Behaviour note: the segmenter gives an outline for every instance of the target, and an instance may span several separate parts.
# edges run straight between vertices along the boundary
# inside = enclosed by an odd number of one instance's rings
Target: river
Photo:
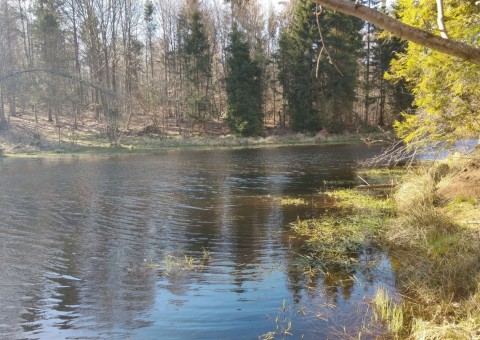
[[[152,155],[91,156],[30,159],[0,159],[0,339],[254,339],[267,334],[309,339],[340,338],[355,331],[377,286],[394,280],[386,254],[366,252],[359,260],[375,264],[363,266],[369,270],[313,277],[302,272],[298,265],[302,252],[302,242],[291,232],[288,224],[300,217],[320,216],[327,209],[319,192],[335,186],[352,186],[355,182],[355,162],[373,155],[379,151],[360,145],[338,145],[334,146],[305,146],[224,150],[167,151]],[[286,197],[305,197],[310,204],[304,208],[282,206],[279,199]]]

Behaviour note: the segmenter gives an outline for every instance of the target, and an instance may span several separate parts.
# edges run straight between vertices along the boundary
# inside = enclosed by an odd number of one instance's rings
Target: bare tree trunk
[[[446,39],[428,32],[403,23],[402,22],[376,10],[369,8],[358,3],[346,0],[311,0],[315,3],[343,13],[354,16],[369,22],[403,39],[408,40],[421,45],[438,51],[470,62],[480,66],[480,49],[461,42]]]
[[[5,127],[6,125],[6,120],[4,108],[4,101],[3,90],[3,86],[0,86],[0,129]]]
[[[371,48],[371,43],[370,38],[371,28],[371,24],[367,22],[367,31],[366,35],[367,43],[366,59],[365,80],[365,84],[364,88],[365,94],[364,102],[365,116],[365,125],[367,126],[369,123],[370,96],[370,70]],[[370,6],[370,1],[368,3]]]
[[[16,115],[17,117],[16,102],[16,82],[15,80],[11,80],[10,82],[8,100],[9,98],[9,116],[15,117]]]
[[[378,125],[380,126],[384,126],[385,124],[385,116],[386,96],[386,91],[383,77],[380,77],[380,85],[379,87],[380,91],[379,114]]]
[[[51,105],[48,105],[48,122],[53,122],[52,108]]]

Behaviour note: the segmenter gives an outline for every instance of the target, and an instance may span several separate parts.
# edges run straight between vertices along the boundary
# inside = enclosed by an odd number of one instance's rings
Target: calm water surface
[[[324,212],[323,199],[317,192],[336,185],[351,185],[355,182],[354,161],[368,157],[379,151],[360,146],[304,146],[255,149],[199,151],[174,151],[153,155],[27,160],[0,160],[0,339],[254,339],[271,331],[279,333],[286,328],[296,339],[341,338],[344,325],[348,331],[360,322],[367,300],[379,284],[387,284],[393,280],[389,264],[384,254],[366,251],[358,260],[368,264],[356,272],[337,272],[329,276],[309,277],[298,269],[302,243],[289,230],[289,223],[300,217],[320,216]],[[282,196],[305,197],[310,203],[307,208],[282,207],[279,200]]]

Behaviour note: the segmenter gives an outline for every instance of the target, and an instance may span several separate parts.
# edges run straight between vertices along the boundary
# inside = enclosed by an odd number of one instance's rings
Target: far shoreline
[[[262,148],[269,147],[322,145],[361,144],[387,144],[392,137],[384,132],[374,132],[370,133],[327,134],[308,135],[301,133],[290,133],[282,135],[275,135],[264,137],[239,137],[230,135],[224,136],[205,136],[185,137],[179,136],[163,138],[155,136],[127,136],[121,139],[118,145],[112,145],[103,138],[93,135],[75,141],[63,140],[58,141],[44,140],[34,143],[15,143],[7,138],[0,138],[0,158],[44,158],[70,156],[123,155],[134,154],[152,154],[175,150],[201,150],[224,149]]]

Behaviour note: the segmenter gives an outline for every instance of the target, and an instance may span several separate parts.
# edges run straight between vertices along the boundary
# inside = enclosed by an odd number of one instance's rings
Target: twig
[[[368,182],[359,175],[356,176],[361,179],[364,183],[366,183],[367,186],[371,186]]]
[[[316,21],[320,39],[322,46],[317,59],[316,72],[316,77],[318,78],[320,63],[324,51],[325,51],[329,63],[334,66],[341,76],[343,76],[343,74],[339,69],[335,63],[334,63],[328,50],[325,43],[320,24],[320,16],[322,12],[322,8],[319,4],[318,6],[317,4],[315,13],[316,15]]]

